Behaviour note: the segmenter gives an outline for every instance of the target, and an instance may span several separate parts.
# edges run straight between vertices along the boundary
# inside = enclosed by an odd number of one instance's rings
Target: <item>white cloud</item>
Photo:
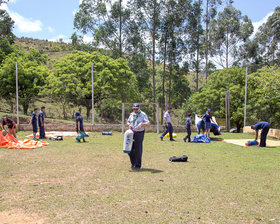
[[[84,35],[83,38],[83,42],[86,43],[91,43],[93,41],[93,37],[90,37],[86,35]]]
[[[74,9],[72,12],[72,13],[75,17],[76,12],[77,14],[77,9]]]
[[[53,33],[54,31],[54,29],[50,26],[47,27],[47,28],[49,32]]]
[[[43,24],[42,23],[40,20],[35,20],[31,18],[26,18],[22,16],[16,12],[9,10],[8,6],[5,4],[0,6],[0,8],[6,10],[15,23],[15,27],[20,31],[18,32],[26,33],[42,31]],[[14,1],[16,0],[12,0]]]
[[[264,18],[259,21],[255,22],[253,22],[254,31],[252,35],[252,36],[256,36],[255,35],[257,32],[259,28],[262,24],[266,23],[268,19],[273,13],[274,12],[269,12]]]

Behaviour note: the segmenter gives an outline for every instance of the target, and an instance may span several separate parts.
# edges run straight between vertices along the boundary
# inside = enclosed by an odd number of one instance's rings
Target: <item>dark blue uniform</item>
[[[78,132],[78,130],[83,131],[84,131],[83,124],[83,117],[79,115],[79,116],[76,117],[76,132]],[[78,128],[78,121],[80,124]]]
[[[140,130],[137,130],[137,127],[140,123],[144,123],[148,124],[150,123],[147,116],[143,111],[139,111],[138,114],[135,114],[134,112],[130,114],[130,117],[128,118],[128,122],[133,128],[134,134],[133,139],[134,139],[131,152],[129,154],[131,165],[132,168],[140,169],[142,165],[143,142],[144,138],[145,131],[145,127],[143,125]]]
[[[189,143],[190,141],[191,143],[191,124],[192,122],[190,117],[188,117],[186,121],[186,122],[187,135],[184,139],[185,142],[187,138]]]
[[[12,129],[14,127],[13,120],[8,118],[7,119],[6,123],[3,119],[2,124],[3,125],[7,125],[8,129]]]
[[[169,136],[170,140],[173,140],[173,127],[171,123],[171,120],[170,115],[168,111],[166,111],[164,115],[164,119],[165,117],[167,124],[168,122],[168,127],[166,123],[165,125],[165,130],[161,136],[160,137],[162,140],[164,136],[168,133],[169,133]]]
[[[268,122],[262,121],[254,125],[254,128],[257,132],[257,130],[262,129],[260,140],[260,145],[258,146],[262,147],[266,147],[266,139],[268,132],[270,128],[270,124]]]
[[[44,119],[44,115],[43,111],[40,111],[38,117],[39,132],[39,136],[40,140],[41,138],[45,138],[45,132]],[[40,118],[42,118],[42,124],[40,119]]]
[[[32,121],[31,121],[33,129],[33,133],[36,133],[38,131],[37,124],[37,116],[35,112],[33,112],[32,115]]]
[[[211,129],[211,116],[209,114],[206,114],[202,115],[202,116],[205,123],[205,129]]]

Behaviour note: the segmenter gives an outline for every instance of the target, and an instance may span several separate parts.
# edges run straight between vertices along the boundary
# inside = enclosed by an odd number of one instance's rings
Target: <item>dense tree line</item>
[[[243,123],[243,106],[245,74],[244,67],[249,67],[249,77],[248,82],[251,86],[248,95],[255,101],[249,101],[248,107],[251,112],[251,117],[255,119],[266,119],[269,113],[269,121],[279,127],[279,99],[272,94],[278,89],[269,82],[279,83],[280,40],[280,6],[276,10],[252,37],[253,27],[251,20],[239,10],[233,7],[232,1],[212,0],[133,0],[129,1],[117,0],[83,0],[75,16],[74,25],[77,32],[73,34],[71,46],[73,52],[67,56],[54,62],[47,57],[32,49],[28,52],[22,52],[14,44],[14,36],[12,32],[14,22],[4,10],[0,10],[0,94],[9,103],[15,96],[14,86],[15,76],[15,62],[19,62],[19,75],[21,104],[26,114],[30,103],[37,98],[47,96],[59,103],[66,110],[65,105],[70,103],[87,108],[87,116],[89,116],[91,107],[91,66],[93,62],[94,74],[94,84],[96,89],[95,102],[97,108],[104,118],[110,120],[116,119],[113,110],[120,111],[120,102],[134,101],[159,102],[163,111],[170,104],[176,108],[184,108],[190,112],[201,112],[209,107],[217,112],[217,116],[224,117],[224,97],[225,91],[230,90],[231,100],[232,121],[239,129]],[[88,44],[83,42],[82,34],[93,35],[93,41]],[[190,89],[189,74],[194,75],[195,89]],[[208,83],[199,88],[200,81]],[[264,106],[260,106],[261,102],[265,102]],[[217,70],[217,66],[224,69]],[[273,105],[269,99],[273,99]]]

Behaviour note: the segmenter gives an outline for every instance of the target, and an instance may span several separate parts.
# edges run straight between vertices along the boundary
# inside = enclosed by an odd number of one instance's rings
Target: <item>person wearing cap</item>
[[[131,168],[136,170],[139,171],[141,167],[142,163],[143,142],[144,139],[145,127],[149,127],[150,123],[147,116],[144,112],[140,110],[140,106],[138,103],[134,103],[133,106],[133,111],[130,115],[127,121],[127,124],[129,127],[134,133],[133,139],[134,139],[131,152],[129,154],[131,164]]]
[[[171,123],[170,113],[172,112],[172,107],[169,107],[167,111],[164,113],[165,129],[164,133],[160,136],[161,141],[163,141],[163,137],[168,133],[169,133],[170,141],[176,141],[173,138],[173,127]]]
[[[261,128],[262,129],[260,141],[260,145],[258,146],[262,147],[266,147],[266,141],[267,135],[269,131],[270,127],[270,124],[268,122],[262,121],[256,124],[251,126],[251,129],[255,130],[256,134],[255,137],[255,141],[257,141],[258,137],[258,132]]]
[[[84,131],[83,122],[83,118],[80,113],[81,112],[75,112],[76,120],[76,130],[77,134],[78,134]],[[85,142],[86,142],[84,137],[82,138],[84,143]],[[78,140],[76,141],[80,142],[80,140]]]
[[[41,110],[38,115],[38,119],[39,131],[39,139],[43,139],[47,138],[45,136],[45,127],[44,123],[45,124],[44,120],[45,114],[44,115],[45,111],[45,107],[43,107],[45,106],[41,107]]]

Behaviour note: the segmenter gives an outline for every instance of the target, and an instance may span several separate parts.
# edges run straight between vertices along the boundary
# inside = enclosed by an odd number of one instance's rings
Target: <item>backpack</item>
[[[180,157],[178,157],[174,156],[169,158],[169,161],[174,162],[187,162],[188,158],[188,156],[184,155]]]

